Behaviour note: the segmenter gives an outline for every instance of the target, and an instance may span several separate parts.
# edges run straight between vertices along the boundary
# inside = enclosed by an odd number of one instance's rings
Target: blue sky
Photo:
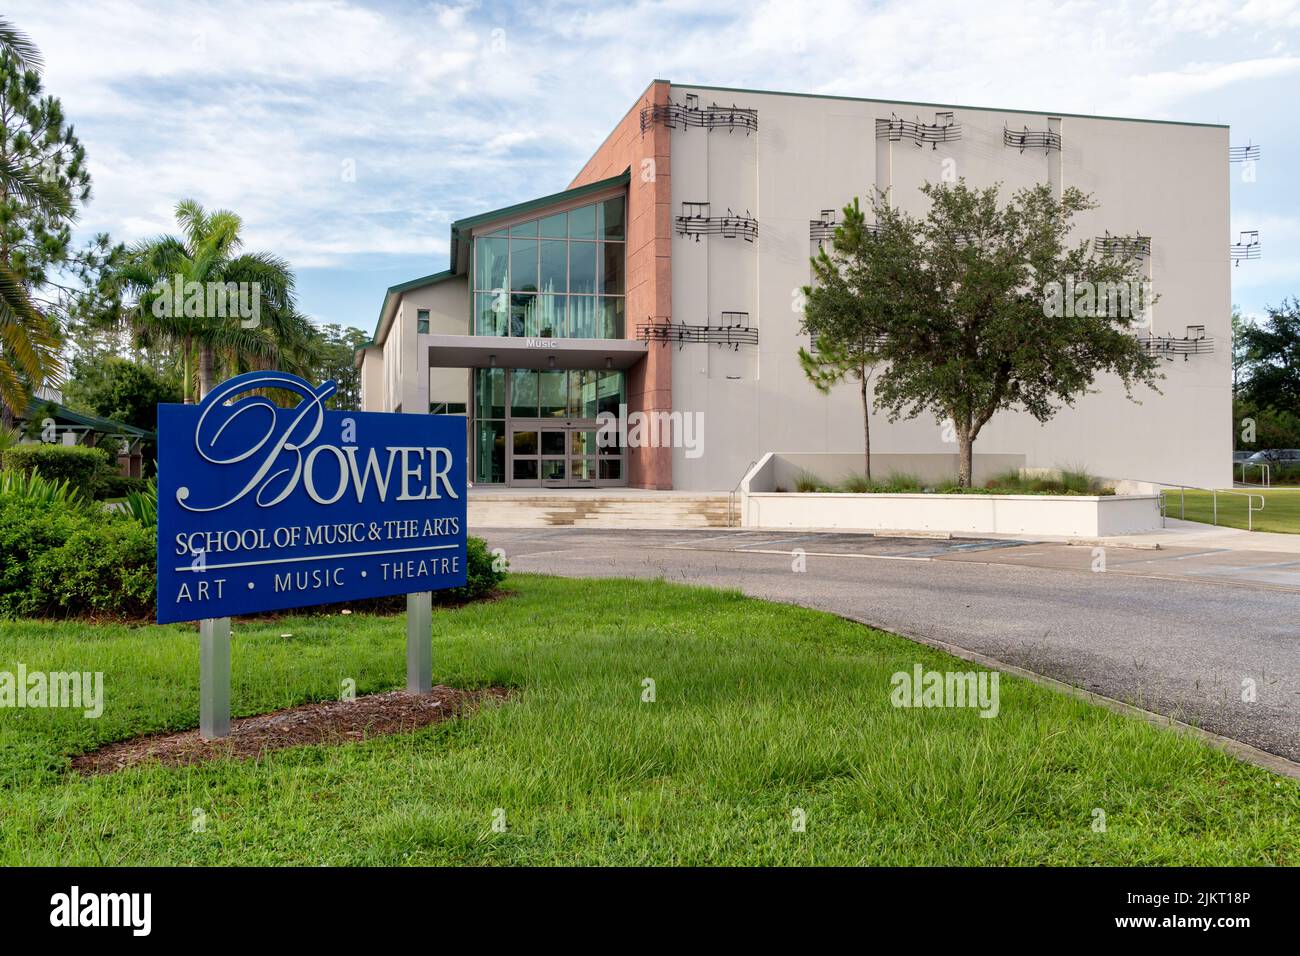
[[[757,3],[752,0],[681,0],[619,3],[444,3],[329,0],[96,0],[10,0],[4,13],[38,42],[46,58],[45,88],[60,99],[89,153],[95,193],[79,228],[129,241],[171,230],[174,202],[186,196],[242,214],[248,248],[283,254],[297,269],[302,307],[317,320],[372,328],[386,286],[445,268],[451,220],[562,189],[653,77],[675,82],[1232,124],[1232,144],[1261,144],[1256,182],[1232,181],[1233,230],[1260,229],[1264,258],[1233,269],[1234,300],[1252,315],[1300,288],[1300,141],[1294,107],[1300,96],[1300,0],[1157,0],[1153,2],[877,2]]]

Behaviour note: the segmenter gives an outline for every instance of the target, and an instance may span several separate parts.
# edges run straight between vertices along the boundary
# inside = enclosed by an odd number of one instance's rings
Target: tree
[[[1272,408],[1300,415],[1300,299],[1283,299],[1279,306],[1267,308],[1268,317],[1264,322],[1243,325],[1240,332],[1243,348],[1247,357],[1244,382],[1241,387],[1242,398],[1259,408]]]
[[[157,404],[182,402],[182,390],[177,379],[156,374],[148,365],[115,356],[90,357],[83,355],[73,359],[70,377],[63,387],[63,402],[68,407],[153,432],[157,431]],[[142,441],[141,453],[146,475],[152,472],[157,453],[156,438]]]
[[[24,412],[31,390],[62,373],[58,324],[32,295],[50,281],[50,270],[62,267],[69,259],[70,227],[77,205],[89,198],[89,180],[84,153],[71,128],[65,124],[59,100],[41,94],[39,50],[6,20],[0,19],[0,403],[6,415]]]
[[[355,365],[356,351],[369,341],[370,336],[359,328],[329,324],[320,328],[321,346],[320,360],[312,369],[309,377],[315,383],[333,379],[337,384],[337,390],[327,403],[328,407],[341,409],[356,410],[360,408],[360,374]]]
[[[192,400],[193,358],[197,351],[198,398],[203,398],[213,386],[219,357],[229,372],[250,365],[266,367],[273,362],[288,371],[308,363],[313,347],[311,323],[293,306],[294,277],[287,262],[269,253],[237,253],[242,244],[240,217],[228,210],[205,211],[198,202],[188,199],[177,203],[176,216],[182,235],[164,236],[135,246],[122,273],[139,296],[129,316],[139,343],[147,347],[164,342],[180,349],[185,400]],[[239,296],[238,307],[230,299]]]
[[[1096,206],[1085,194],[1071,187],[1057,200],[1047,185],[1017,191],[1004,206],[999,203],[999,186],[972,190],[962,179],[955,184],[926,184],[921,191],[931,204],[925,218],[916,218],[889,204],[882,193],[873,200],[876,228],[866,233],[859,254],[842,262],[843,294],[857,301],[854,307],[817,308],[813,296],[803,324],[815,340],[847,347],[871,337],[885,366],[876,383],[875,401],[894,421],[929,413],[952,422],[959,449],[959,486],[970,487],[973,469],[973,445],[985,424],[1000,410],[1020,409],[1043,423],[1087,391],[1102,372],[1116,376],[1130,398],[1136,384],[1152,385],[1160,378],[1156,361],[1132,332],[1142,327],[1150,298],[1142,283],[1135,251],[1097,253],[1087,241],[1067,245],[1073,215]]]
[[[8,54],[25,69],[39,70],[43,68],[43,60],[39,50],[30,38],[11,24],[6,18],[0,16],[0,53]]]
[[[71,374],[63,389],[64,404],[68,407],[151,431],[157,428],[156,404],[180,402],[182,398],[180,383],[176,380],[160,376],[146,365],[119,357],[79,358],[73,361]]]
[[[1238,396],[1239,390],[1244,374],[1248,368],[1251,360],[1244,333],[1247,326],[1238,306],[1233,304],[1230,320],[1231,338],[1232,392],[1235,400]]]
[[[865,301],[853,294],[846,277],[858,264],[871,237],[857,198],[844,208],[844,219],[835,229],[830,254],[824,246],[811,261],[815,285],[804,287],[805,315],[800,329],[808,333],[812,326],[859,330],[856,339],[847,336],[836,338],[824,334],[813,338],[813,351],[799,348],[799,360],[805,375],[818,391],[827,394],[834,385],[846,380],[858,382],[863,412],[865,477],[871,481],[870,413],[872,406],[870,381],[880,361],[876,348],[879,330],[874,326]],[[809,312],[813,315],[810,327]]]

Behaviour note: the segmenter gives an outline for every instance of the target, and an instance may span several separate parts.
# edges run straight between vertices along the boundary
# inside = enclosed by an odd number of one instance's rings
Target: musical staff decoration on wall
[[[721,347],[730,346],[738,352],[740,345],[758,345],[758,329],[750,326],[748,312],[724,311],[721,315],[720,324],[695,325],[675,322],[651,316],[648,322],[637,325],[637,337],[644,342],[658,341],[664,346],[674,342],[680,347],[686,344],[716,344]]]
[[[810,220],[810,241],[817,243],[819,250],[824,243],[833,239],[835,231],[838,225],[836,218],[836,209],[822,209],[820,213],[820,219]]]
[[[1230,258],[1234,265],[1239,265],[1241,261],[1260,259],[1262,250],[1258,230],[1240,231],[1238,242],[1230,244]]]
[[[836,228],[840,225],[837,219],[838,210],[834,209],[822,209],[820,213],[820,219],[810,220],[810,241],[817,243],[819,250],[827,242],[833,240]],[[865,231],[870,234],[879,235],[879,226],[873,223],[865,224]]]
[[[701,236],[714,235],[724,238],[741,238],[751,243],[758,237],[758,221],[751,216],[748,211],[743,215],[736,214],[729,208],[724,216],[710,216],[710,202],[684,202],[682,204],[682,214],[675,218],[675,230],[678,235],[692,237],[698,242]]]
[[[720,128],[726,128],[729,133],[739,129],[744,131],[746,135],[758,129],[757,109],[713,104],[703,108],[698,105],[698,97],[688,93],[685,104],[670,103],[643,107],[640,112],[640,126],[642,134],[656,123],[661,123],[670,129],[687,129],[693,126],[711,131]]]
[[[877,140],[886,139],[894,143],[908,138],[919,148],[928,143],[936,150],[938,143],[950,142],[962,139],[962,126],[956,122],[953,112],[938,112],[934,124],[925,124],[920,122],[919,117],[914,121],[903,120],[893,113],[890,119],[876,118],[875,123],[875,132]]]
[[[1139,336],[1139,341],[1147,353],[1163,357],[1170,362],[1177,355],[1181,355],[1186,362],[1191,355],[1210,353],[1214,351],[1214,338],[1205,335],[1205,327],[1201,325],[1186,326],[1186,333],[1184,337],[1162,336]]]
[[[1238,163],[1259,160],[1261,155],[1261,146],[1249,144],[1245,146],[1229,147],[1229,163]]]
[[[1119,258],[1148,258],[1151,253],[1151,237],[1142,235],[1122,236],[1111,236],[1108,231],[1103,237],[1094,237],[1094,250],[1102,256],[1113,256]]]
[[[1063,146],[1061,133],[1051,130],[1030,130],[1027,126],[1021,131],[1014,131],[1004,126],[1004,145],[1009,147],[1018,148],[1022,154],[1026,148],[1041,148],[1047,151],[1056,150],[1060,151]]]

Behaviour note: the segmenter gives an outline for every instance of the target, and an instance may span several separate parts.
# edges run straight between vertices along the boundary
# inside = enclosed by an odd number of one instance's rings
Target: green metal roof
[[[140,438],[153,438],[153,432],[113,420],[71,410],[60,403],[47,399],[33,398],[27,408],[25,419],[30,421],[38,415],[45,413],[47,409],[53,410],[53,417],[57,418],[102,434],[134,436]]]

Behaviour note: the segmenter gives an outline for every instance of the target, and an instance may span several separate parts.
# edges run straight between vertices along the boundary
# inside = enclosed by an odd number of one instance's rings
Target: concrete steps
[[[584,527],[665,529],[722,528],[727,526],[727,494],[664,492],[639,492],[623,494],[599,491],[551,492],[546,493],[493,491],[477,494],[471,492],[468,502],[468,523],[471,534],[476,527]]]

